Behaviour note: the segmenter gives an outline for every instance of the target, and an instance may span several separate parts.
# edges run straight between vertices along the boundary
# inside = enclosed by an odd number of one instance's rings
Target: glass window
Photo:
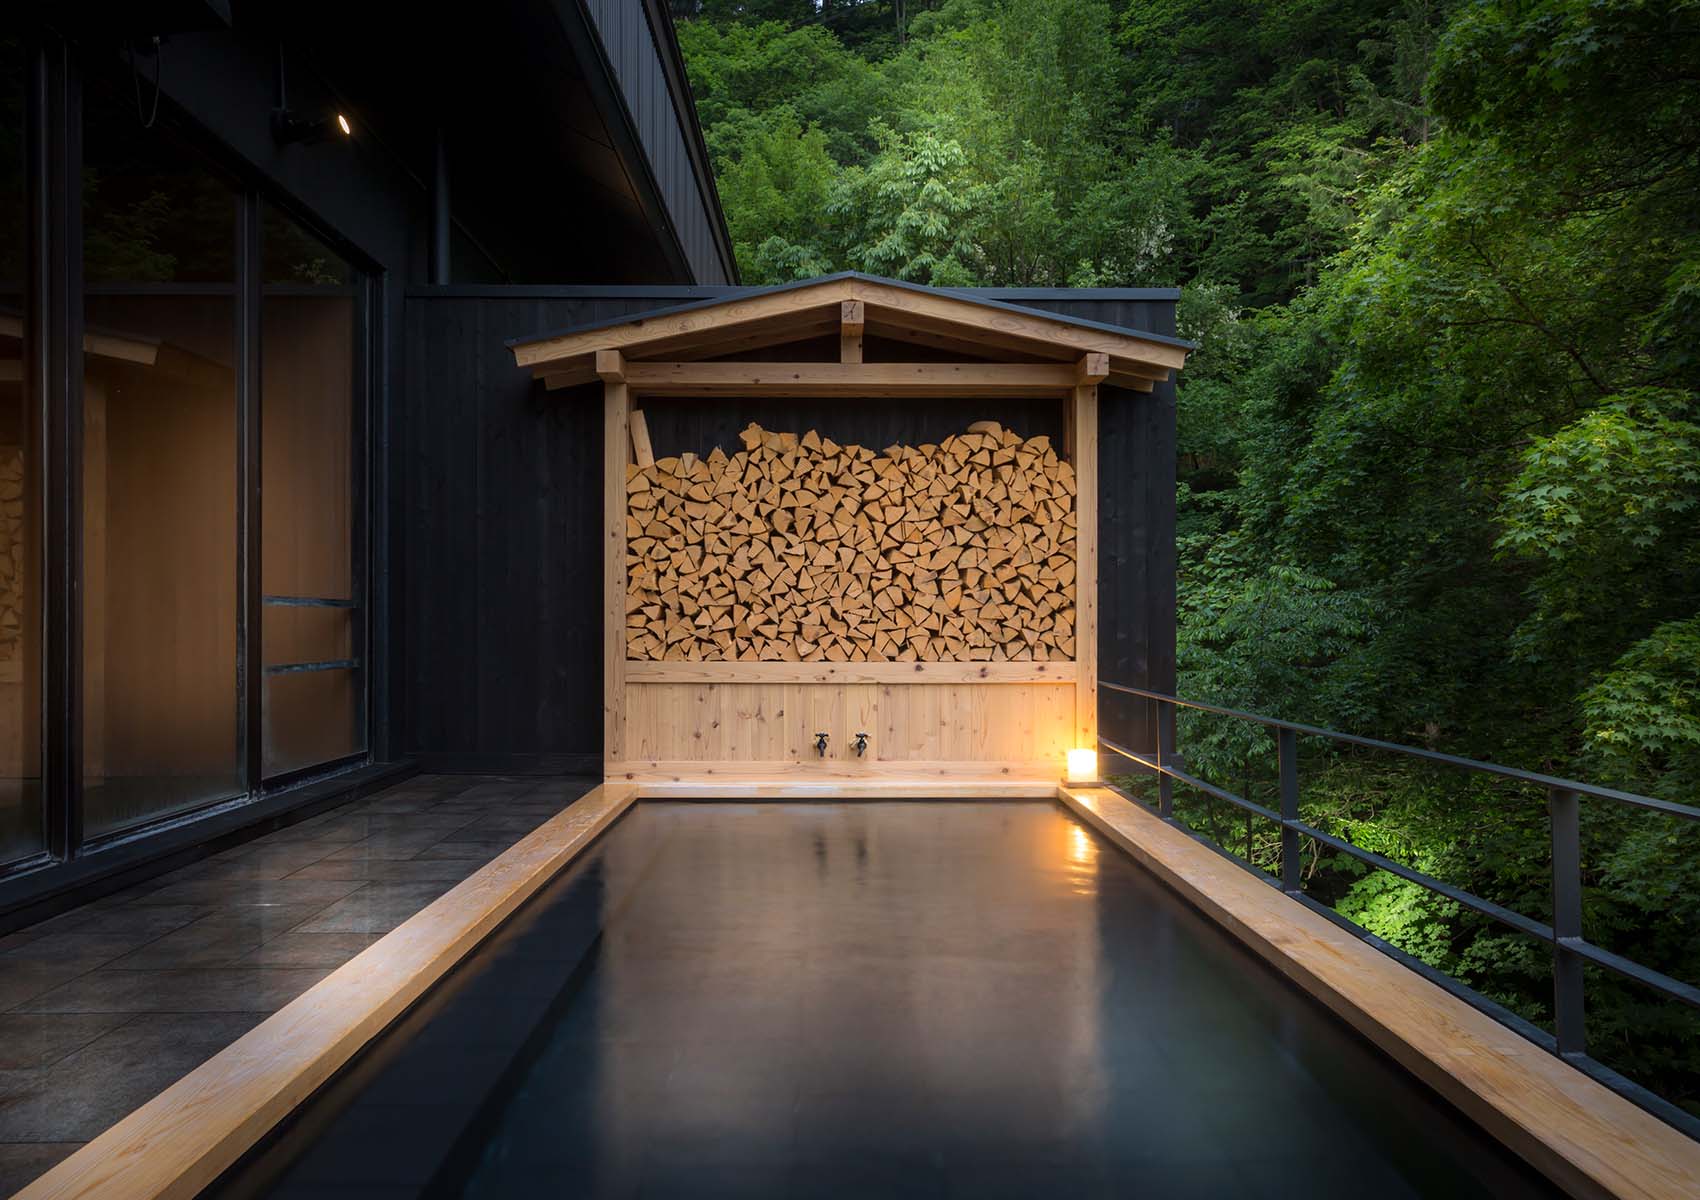
[[[360,372],[359,278],[351,266],[281,211],[267,205],[263,212],[262,401],[262,553],[264,685],[262,750],[264,775],[271,777],[352,755],[365,749],[363,569],[358,535]]]
[[[85,94],[83,198],[85,290],[83,480],[84,825],[88,835],[104,834],[244,791],[238,699],[238,457],[236,371],[236,249],[238,194],[233,185],[163,126],[145,128],[132,94],[89,85]]]
[[[28,309],[28,206],[26,202],[25,83],[28,70],[27,49],[17,38],[0,37],[0,866],[38,853],[45,848],[44,812],[40,785],[39,544],[41,514],[37,454],[39,422],[25,379],[33,315]]]

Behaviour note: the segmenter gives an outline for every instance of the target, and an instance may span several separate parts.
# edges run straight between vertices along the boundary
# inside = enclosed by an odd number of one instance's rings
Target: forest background
[[[849,268],[941,286],[1181,286],[1180,332],[1201,343],[1179,386],[1179,693],[1186,697],[1695,803],[1700,801],[1700,0],[675,0],[674,11],[744,282],[762,285]],[[1306,742],[1303,815],[1311,824],[1542,920],[1551,916],[1545,797],[1532,790]],[[1700,982],[1700,827],[1593,801],[1584,805],[1585,935],[1688,982]],[[1305,847],[1306,889],[1373,933],[1551,1030],[1550,948],[1414,885],[1312,844]],[[1700,1027],[1695,1014],[1611,975],[1589,972],[1589,1052],[1700,1115]],[[1265,730],[1203,717],[1181,723],[1180,745],[1201,776],[1266,801],[1274,794],[1274,748]],[[1276,866],[1277,834],[1197,794],[1178,799],[1188,822],[1268,871]]]

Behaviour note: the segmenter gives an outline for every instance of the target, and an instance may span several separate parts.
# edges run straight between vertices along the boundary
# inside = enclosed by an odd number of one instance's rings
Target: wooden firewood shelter
[[[603,405],[603,690],[605,776],[644,783],[647,794],[1051,794],[1070,749],[1096,749],[1098,733],[1099,385],[1149,393],[1185,363],[1187,343],[957,292],[848,273],[511,342],[516,361],[561,397],[585,397],[600,382]],[[850,410],[877,402],[919,412],[945,406],[956,425],[930,441],[866,446],[816,428],[801,406],[812,399]],[[714,406],[721,419],[750,417],[732,445],[682,444],[702,422],[681,419],[681,406]]]

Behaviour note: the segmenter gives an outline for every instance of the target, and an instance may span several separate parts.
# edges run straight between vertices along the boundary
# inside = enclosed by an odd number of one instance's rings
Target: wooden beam
[[[775,323],[781,327],[788,321],[809,323],[826,311],[836,325],[842,300],[855,299],[848,280],[834,280],[820,285],[732,298],[721,303],[590,330],[569,333],[512,347],[516,363],[522,367],[534,367],[604,349],[628,350],[643,346],[647,353],[662,353],[691,346],[715,345],[759,325]]]
[[[1700,1144],[1311,910],[1139,806],[1108,790],[1063,787],[1058,799],[1127,854],[1456,1107],[1465,1119],[1496,1138],[1573,1197],[1653,1198],[1700,1196]]]
[[[940,324],[979,331],[973,335],[991,345],[1027,346],[1040,345],[1082,353],[1096,351],[1151,367],[1177,369],[1185,365],[1188,349],[1132,333],[1087,327],[1049,318],[1042,314],[986,305],[971,298],[898,287],[872,280],[854,279],[851,297],[866,302],[870,316],[877,310],[884,310],[884,319],[891,322],[893,313],[901,313],[906,323],[926,323],[936,329]]]
[[[644,414],[641,410],[633,409],[629,415],[630,435],[634,462],[640,468],[654,467],[655,460]]]
[[[605,401],[604,461],[604,547],[603,620],[604,762],[618,761],[623,755],[625,684],[625,607],[627,584],[626,507],[626,461],[629,438],[630,390],[627,383],[609,382],[604,385]]]
[[[1071,427],[1071,458],[1076,474],[1076,562],[1075,656],[1078,666],[1075,710],[1078,747],[1097,749],[1098,601],[1098,531],[1099,509],[1098,452],[1098,395],[1096,386],[1087,385],[1074,388]]]
[[[1109,355],[1101,353],[1094,352],[1083,355],[1077,364],[1076,381],[1077,385],[1095,385],[1104,381],[1109,376]]]
[[[772,662],[629,660],[625,665],[627,683],[776,684],[980,684],[1074,683],[1077,677],[1077,664],[1063,661],[1001,662]]]
[[[596,382],[598,378],[592,361],[587,357],[585,363],[566,369],[539,373],[535,376],[542,380],[547,391],[554,391]]]
[[[638,789],[615,784],[595,788],[471,876],[19,1192],[23,1200],[159,1200],[195,1197],[326,1081],[631,806]]]
[[[1154,391],[1156,381],[1149,378],[1116,373],[1112,371],[1103,382],[1109,385],[1145,393],[1150,393]]]
[[[1071,394],[1077,383],[1074,364],[923,363],[626,362],[625,379],[636,395],[662,396],[815,397],[1038,396]]]
[[[606,383],[621,383],[626,382],[624,355],[618,350],[597,350],[594,359],[596,376]]]
[[[863,302],[858,300],[846,300],[841,303],[840,330],[840,362],[845,363],[861,363],[863,359],[862,341],[865,324]]]

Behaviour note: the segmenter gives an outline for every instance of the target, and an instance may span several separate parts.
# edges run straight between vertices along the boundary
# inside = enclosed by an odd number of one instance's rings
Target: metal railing
[[[1277,719],[1100,680],[1100,689],[1153,702],[1157,718],[1157,753],[1147,756],[1099,735],[1101,746],[1157,775],[1159,816],[1196,837],[1200,836],[1174,817],[1173,787],[1176,782],[1276,824],[1280,831],[1280,880],[1220,847],[1228,856],[1295,899],[1376,945],[1690,1134],[1700,1138],[1700,1121],[1588,1056],[1583,966],[1600,967],[1700,1011],[1700,989],[1591,943],[1583,935],[1580,798],[1584,796],[1645,809],[1690,821],[1700,821],[1700,808],[1547,775]],[[1545,788],[1551,840],[1553,921],[1550,925],[1316,828],[1301,819],[1297,746],[1300,734]],[[1459,982],[1411,958],[1304,893],[1301,876],[1301,842],[1302,838],[1390,873],[1550,945],[1552,952],[1554,1038]],[[1278,768],[1279,812],[1206,781],[1165,760],[1164,747],[1173,747],[1176,708],[1190,709],[1261,725],[1274,731]]]

